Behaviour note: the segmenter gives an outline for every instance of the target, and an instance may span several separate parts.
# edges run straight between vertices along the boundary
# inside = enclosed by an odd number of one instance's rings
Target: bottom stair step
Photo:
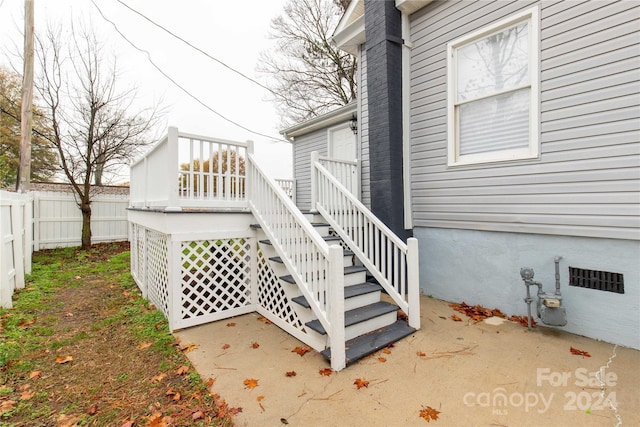
[[[380,301],[366,306],[347,311],[345,314],[345,328],[386,314],[395,311],[399,310],[398,306],[382,301]],[[322,335],[326,335],[326,331],[320,321],[316,319],[306,323],[306,326]]]
[[[345,343],[346,349],[346,364],[348,365],[393,343],[417,331],[408,325],[405,321],[400,320],[388,326],[350,340]],[[331,359],[331,348],[328,348],[320,352],[326,359]]]

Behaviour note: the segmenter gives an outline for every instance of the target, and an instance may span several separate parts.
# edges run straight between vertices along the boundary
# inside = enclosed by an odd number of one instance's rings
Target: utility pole
[[[20,193],[27,193],[30,189],[31,161],[32,108],[34,61],[34,0],[25,0],[24,48],[24,63],[22,93],[21,116],[21,130],[20,161],[16,184],[16,190]]]

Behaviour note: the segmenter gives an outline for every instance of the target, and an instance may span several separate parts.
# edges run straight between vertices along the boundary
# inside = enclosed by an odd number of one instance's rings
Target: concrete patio
[[[421,330],[399,342],[392,348],[375,353],[340,372],[325,376],[319,372],[330,365],[318,352],[311,351],[302,357],[291,351],[304,344],[254,313],[183,330],[176,333],[182,344],[194,343],[197,347],[187,355],[203,379],[214,378],[212,390],[226,400],[230,407],[243,408],[234,421],[239,426],[424,426],[432,424],[442,426],[482,425],[501,426],[591,426],[640,425],[640,351],[594,340],[539,326],[530,332],[520,324],[493,318],[477,323],[454,311],[447,302],[421,297]],[[429,421],[420,417],[420,411],[427,406],[439,411],[438,419]],[[258,385],[251,389],[244,386],[245,379],[257,379]],[[592,357],[571,354],[570,347],[588,352]],[[354,382],[358,379],[368,382],[368,386],[358,389]],[[452,320],[453,313],[462,317],[461,323]]]

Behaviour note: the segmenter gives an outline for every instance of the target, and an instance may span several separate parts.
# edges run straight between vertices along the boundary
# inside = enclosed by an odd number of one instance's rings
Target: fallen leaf
[[[60,414],[56,421],[56,423],[57,427],[75,427],[77,426],[79,421],[79,417],[72,415],[70,415]]]
[[[207,389],[210,389],[213,385],[215,381],[215,379],[213,378],[208,378],[205,384]]]
[[[280,420],[282,424],[288,425],[289,424],[287,419],[283,418],[280,419]]]
[[[37,379],[41,378],[42,374],[41,371],[34,371],[30,373],[29,378],[32,379]]]
[[[460,317],[454,314],[451,317],[454,321],[459,322],[463,321],[462,320]]]
[[[131,421],[128,420],[124,422],[120,427],[134,427],[134,423],[135,422]]]
[[[258,386],[258,381],[260,380],[255,379],[251,378],[253,379],[245,379],[244,382],[245,387],[249,389],[252,389]]]
[[[288,377],[293,377],[297,375],[296,371],[287,371],[285,375]]]
[[[98,405],[95,403],[94,403],[87,408],[86,412],[87,414],[92,416],[96,414],[98,411]]]
[[[418,354],[416,355],[422,357],[426,356],[426,353],[421,351],[419,351],[415,354]]]
[[[161,373],[151,378],[151,381],[154,382],[161,382],[165,377],[166,379],[167,374],[165,373]]]
[[[229,344],[224,344],[222,347],[223,350],[225,350],[231,347],[230,346]]]
[[[192,420],[197,420],[206,418],[205,417],[205,415],[200,409],[192,414]]]
[[[155,413],[148,417],[146,417],[148,421],[148,422],[147,426],[152,427],[164,427],[168,426],[171,421],[171,417],[163,417],[161,413],[157,412],[155,412]]]
[[[260,344],[257,342],[252,342],[251,347],[254,349],[256,349],[260,347]]]
[[[25,328],[30,326],[36,323],[37,319],[38,318],[34,318],[30,320],[24,320],[19,323],[18,324],[17,326],[21,328]]]
[[[152,304],[151,304],[146,308],[150,311],[152,311],[156,309],[156,306]]]
[[[307,346],[298,346],[291,351],[294,352],[301,356],[303,356],[307,353],[311,351],[311,348]]]
[[[332,368],[324,368],[319,370],[320,375],[326,376],[330,376],[333,372]]]
[[[181,398],[181,393],[178,391],[179,392],[175,392],[173,396],[173,401],[179,401]]]
[[[587,357],[591,357],[591,355],[586,351],[581,350],[571,347],[570,348],[570,352],[575,355],[579,355]]]
[[[125,290],[125,291],[122,292],[122,295],[126,297],[128,297],[130,294],[130,292]]]
[[[233,407],[228,409],[228,413],[232,415],[237,415],[237,414],[242,412],[242,407],[237,407],[235,408]]]
[[[400,310],[400,311],[397,312],[397,319],[399,320],[408,321],[408,315],[404,312]]]
[[[189,372],[189,367],[185,365],[181,365],[176,371],[176,374],[179,375],[183,375]]]
[[[190,352],[199,347],[197,346],[199,345],[192,343],[188,343],[190,344],[187,344],[180,346],[180,350],[186,353]]]
[[[391,350],[389,348],[385,348],[384,350],[383,348],[383,353],[386,354],[391,354]]]
[[[68,312],[64,314],[64,317],[70,318],[74,316],[74,314],[70,312]]]
[[[430,406],[425,407],[423,406],[418,417],[423,418],[429,423],[431,420],[435,420],[434,421],[438,419],[438,414],[441,412],[434,409]]]
[[[272,324],[272,322],[266,318],[262,316],[260,316],[259,318],[258,316],[258,321],[260,321],[268,325],[271,324]]]
[[[378,357],[378,362],[379,360],[382,364],[383,363],[387,361],[387,359],[383,357]]]
[[[258,402],[262,402],[260,401],[264,400],[264,395],[260,395],[256,397],[256,399]]]
[[[76,280],[80,280],[81,278],[81,276],[74,276],[75,281]]]
[[[354,381],[354,385],[358,386],[357,387],[357,389],[361,389],[363,387],[368,387],[369,383],[370,382],[359,378]]]
[[[236,326],[236,323],[232,322],[228,323],[225,325],[228,327],[232,327]]]
[[[0,414],[4,413],[5,412],[11,411],[14,409],[17,402],[12,400],[5,400],[7,401],[2,401],[0,404]]]
[[[69,355],[64,357],[62,356],[57,356],[56,359],[56,363],[59,364],[64,364],[73,361],[73,357]]]
[[[138,347],[138,349],[142,350],[143,349],[149,348],[152,344],[151,342],[142,342]]]
[[[29,400],[35,396],[35,392],[31,390],[26,390],[21,393],[20,400],[24,401],[25,400]]]

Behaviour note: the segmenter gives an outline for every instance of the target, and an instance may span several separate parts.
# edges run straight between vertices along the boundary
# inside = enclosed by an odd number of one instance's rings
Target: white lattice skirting
[[[300,318],[270,263],[263,254],[255,236],[200,240],[173,240],[171,236],[131,222],[130,236],[131,244],[131,271],[134,279],[146,298],[164,313],[172,330],[180,329],[257,311],[295,336],[302,338],[306,332]]]

